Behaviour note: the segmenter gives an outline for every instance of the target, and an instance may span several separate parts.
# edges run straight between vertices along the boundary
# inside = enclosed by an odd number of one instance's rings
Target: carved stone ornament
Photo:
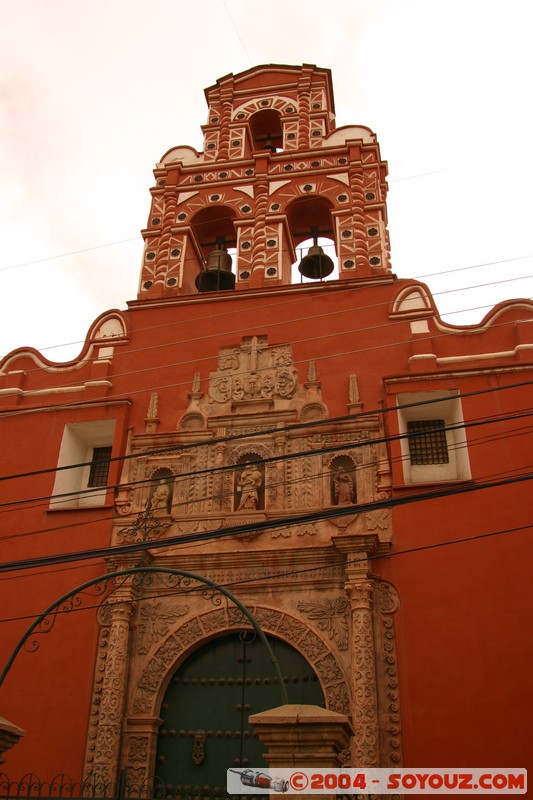
[[[271,538],[288,538],[295,534],[300,537],[307,535],[317,535],[318,529],[316,524],[312,522],[308,522],[300,525],[285,525],[273,529],[271,533]]]
[[[139,622],[137,628],[138,641],[137,648],[137,652],[143,655],[147,654],[151,647],[158,641],[167,634],[171,627],[180,616],[185,616],[189,611],[189,607],[185,605],[181,606],[174,604],[166,604],[161,601],[145,601],[140,605],[139,612]]]
[[[195,618],[176,628],[150,657],[143,670],[132,699],[132,710],[134,715],[140,714],[157,715],[157,699],[168,672],[169,665],[188,647],[196,645],[214,630],[220,631],[234,627],[248,627],[249,623],[238,608],[229,607],[225,609],[218,609]],[[278,636],[302,652],[320,677],[328,708],[347,713],[349,708],[349,689],[344,669],[332,654],[330,649],[318,636],[299,620],[283,612],[263,607],[256,607],[251,610],[264,631]]]
[[[210,375],[208,395],[210,403],[223,404],[230,402],[279,399],[287,400],[293,397],[297,388],[297,373],[294,367],[291,350],[288,345],[281,347],[269,347],[266,336],[250,336],[242,339],[240,348],[233,347],[221,350],[219,354],[218,371]]]
[[[328,709],[353,716],[355,734],[351,763],[399,766],[401,762],[401,736],[398,682],[393,616],[399,604],[395,588],[386,582],[370,581],[349,590],[350,602],[344,597],[298,604],[299,611],[306,614],[328,638],[327,642],[300,620],[278,609],[261,606],[249,607],[265,633],[284,639],[307,659],[319,678]],[[101,627],[85,763],[85,777],[96,776],[112,780],[118,768],[121,748],[130,758],[130,767],[139,783],[151,779],[156,746],[160,703],[169,675],[188,653],[213,636],[235,628],[249,627],[249,623],[240,610],[231,606],[218,607],[186,621],[180,621],[185,608],[158,601],[149,604],[137,623],[142,634],[128,668],[127,645],[128,607],[123,612],[99,615]],[[347,605],[351,606],[353,638],[349,673],[337,653],[346,648],[347,633],[345,624]],[[194,757],[202,758],[201,736]],[[130,697],[124,710],[121,700],[127,693]],[[134,680],[134,685],[127,692],[128,680]],[[352,693],[349,676],[355,676]]]
[[[375,530],[377,529],[386,530],[388,526],[389,513],[387,509],[377,509],[379,510],[372,511],[365,514],[366,526],[368,530]]]
[[[335,642],[340,650],[346,650],[348,646],[348,619],[349,605],[346,597],[339,597],[333,600],[327,599],[314,602],[307,602],[301,601],[297,603],[297,608],[305,613],[311,620],[315,621],[318,629],[327,633],[331,640]]]
[[[398,766],[402,764],[402,743],[400,709],[399,682],[397,664],[395,634],[393,615],[399,609],[399,599],[397,591],[392,584],[384,581],[376,582],[374,597],[374,613],[376,618],[376,629],[380,638],[379,647],[382,656],[377,662],[378,684],[383,687],[384,695],[380,704],[382,709],[386,709],[386,713],[381,711],[382,723],[380,732],[381,746],[381,751],[385,758],[383,765]]]
[[[121,527],[117,529],[115,535],[117,543],[132,543],[159,539],[163,537],[170,526],[170,523],[161,521],[160,519],[154,517],[154,512],[150,510],[138,514],[135,521],[129,525]]]

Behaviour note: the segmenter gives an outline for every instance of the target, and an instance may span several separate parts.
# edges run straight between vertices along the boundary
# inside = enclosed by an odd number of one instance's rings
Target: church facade
[[[95,321],[77,360],[56,365],[32,349],[15,350],[0,362],[0,402],[4,446],[1,652],[4,663],[35,616],[65,598],[35,630],[5,676],[0,713],[27,733],[8,754],[4,772],[16,778],[28,773],[113,783],[124,769],[131,784],[172,786],[177,795],[225,796],[223,777],[230,766],[261,766],[263,749],[248,722],[249,715],[281,704],[279,681],[247,616],[228,598],[228,591],[246,607],[266,636],[281,668],[289,702],[321,705],[350,717],[354,735],[344,763],[356,766],[527,767],[529,672],[531,607],[529,474],[533,440],[529,420],[533,374],[533,303],[526,299],[504,301],[475,326],[455,327],[442,321],[427,285],[392,273],[387,225],[387,171],[375,133],[360,125],[336,128],[331,73],[313,66],[266,65],[222,78],[206,91],[208,113],[202,153],[184,145],[170,149],[156,166],[138,294],[125,310],[108,310]]]

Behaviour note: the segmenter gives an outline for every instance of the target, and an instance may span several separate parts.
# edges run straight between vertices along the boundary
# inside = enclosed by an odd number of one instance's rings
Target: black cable
[[[260,436],[275,435],[281,431],[289,432],[338,424],[343,422],[352,421],[371,416],[382,415],[407,409],[427,406],[445,401],[449,401],[514,389],[522,388],[533,385],[533,380],[473,390],[455,395],[442,396],[426,400],[403,404],[397,404],[390,406],[382,406],[376,409],[306,422],[291,423],[280,429],[276,427],[262,430]],[[143,456],[165,455],[179,451],[185,451],[199,447],[228,443],[258,437],[258,432],[249,432],[195,442],[178,444],[162,448],[157,448],[143,451]],[[30,477],[84,467],[92,465],[90,461],[85,461],[71,464],[46,468],[20,473],[16,473],[0,476],[0,482],[4,481]],[[139,457],[139,453],[133,453],[109,458],[110,463],[128,461]],[[371,439],[368,443],[376,441]]]
[[[353,313],[353,309],[345,309],[341,311],[337,310],[309,317],[300,317],[279,322],[271,322],[263,324],[262,327],[271,329],[292,324],[299,323],[303,321],[311,321],[316,323],[316,319],[322,319],[329,316],[334,316],[338,317],[341,314],[349,314]],[[173,345],[182,347],[185,344],[190,344],[199,342],[199,341],[212,338],[211,334],[205,336],[186,339],[154,345],[150,345],[140,348],[127,350],[129,356],[140,353],[144,353],[153,350],[169,347]],[[405,319],[393,319],[377,325],[342,332],[344,333],[361,334],[370,331],[374,331],[396,325],[401,325],[405,324]],[[186,322],[181,323],[174,321],[174,322],[142,329],[135,333],[146,332],[152,330],[160,330],[164,328],[175,329],[178,324],[186,324]],[[466,288],[470,289],[475,288],[479,288],[500,283],[505,283],[509,281],[521,280],[528,276],[522,276],[518,278],[505,279],[490,283],[471,286]],[[234,316],[239,313],[234,310],[219,314],[197,318],[196,323],[205,319],[219,318],[226,316]],[[389,299],[382,303],[375,303],[360,307],[360,311],[387,307],[389,304]],[[200,359],[194,359],[178,362],[182,366],[191,363],[197,364],[204,360],[212,360],[211,356]],[[246,331],[252,330],[250,325],[244,328],[240,328],[229,331],[225,331],[226,334],[242,334]],[[277,308],[299,301],[296,297],[277,303]],[[126,373],[117,373],[112,377],[127,377],[128,375],[139,374],[140,370],[135,370],[134,372]],[[339,336],[336,332],[319,337],[311,337],[312,340],[322,339]],[[341,286],[343,291],[357,291],[361,288],[357,286]],[[461,289],[444,290],[433,295],[452,293],[458,291],[463,291],[465,287]],[[65,389],[77,384],[71,383],[65,383],[55,387]],[[42,372],[42,367],[35,367],[27,370],[27,373],[38,372]],[[158,369],[166,369],[175,367],[176,364],[159,365]],[[334,357],[340,354],[328,354],[327,356],[321,357],[321,361]],[[271,304],[268,303],[261,306],[256,307],[256,311],[263,308],[271,308]],[[449,335],[450,331],[448,331],[433,338],[439,338]],[[310,339],[294,340],[293,344],[302,343]],[[496,323],[490,327],[497,327],[511,323]],[[467,328],[482,328],[481,324],[471,326],[464,326]],[[475,310],[473,309],[461,309],[452,313],[462,313],[466,310]],[[51,369],[57,369],[62,367],[51,363]],[[403,344],[412,340],[410,339],[405,342],[394,342],[395,346]],[[153,370],[153,367],[148,367],[143,370],[148,373]],[[366,352],[365,349],[352,352]],[[7,354],[3,360],[6,360],[11,354]],[[485,308],[490,306],[481,306],[480,308]],[[440,319],[437,311],[436,317]],[[368,348],[367,350],[380,348]],[[43,408],[49,408],[49,406],[43,406]],[[447,326],[449,323],[442,323]],[[22,411],[18,413],[24,413],[24,409]]]
[[[60,525],[49,528],[21,532],[1,537],[3,541],[63,531],[71,531],[75,528],[85,527],[95,524],[111,522],[118,520],[110,508],[107,516]],[[514,429],[510,433],[506,431],[496,436],[485,436],[454,447],[454,450],[466,449],[470,452],[477,444],[486,444],[503,438],[508,439],[510,434],[517,435],[523,435],[532,433],[531,426],[524,428]],[[511,475],[510,470],[501,470],[500,472],[482,475],[481,480]],[[279,484],[268,484],[267,489],[273,486],[284,486],[290,483],[298,483],[308,479],[304,476],[293,481],[285,481]],[[183,504],[173,503],[172,509],[191,503],[200,502],[209,498],[204,496],[191,501],[187,501]],[[355,470],[364,469],[370,466],[377,467],[380,459],[370,464],[356,465]],[[318,475],[313,475],[313,479],[321,479],[330,473],[322,473]],[[406,484],[404,488],[413,489],[421,484]],[[14,510],[6,509],[0,513],[14,513]],[[532,466],[523,464],[519,469],[523,470]],[[145,483],[153,483],[152,479],[147,479]],[[396,460],[403,461],[402,455]],[[144,512],[136,512],[136,516],[140,515]],[[31,508],[40,507],[38,505]]]
[[[269,456],[259,459],[251,459],[246,462],[251,465],[264,465],[268,463],[288,461],[313,455],[339,452],[363,447],[371,445],[377,445],[409,439],[409,433],[396,434],[351,442],[337,443],[319,448]],[[48,495],[0,503],[0,510],[7,509],[12,506],[20,507],[30,503],[40,504],[44,502],[52,501],[59,502],[70,497],[91,496],[102,490],[93,487],[83,490],[79,489],[74,491],[53,495]],[[529,416],[533,413],[533,409],[529,408],[514,411],[504,415],[459,422],[445,426],[444,431],[452,431],[492,424]],[[212,466],[179,474],[176,478],[182,479],[235,471],[237,464],[226,464],[219,466]],[[116,484],[106,487],[106,491],[113,489],[115,491],[124,486],[129,487],[141,485],[151,485],[160,478],[150,478]],[[430,403],[440,402],[442,398],[424,401],[419,404],[406,404],[403,408]],[[231,442],[240,437],[230,437]],[[201,442],[203,446],[212,443]],[[251,434],[242,434],[243,437]],[[458,399],[455,397],[446,399]],[[194,443],[197,447],[200,443]],[[256,432],[252,435],[257,436]]]
[[[53,555],[8,562],[0,564],[0,573],[19,571],[57,564],[98,559],[170,547],[174,545],[182,545],[191,542],[207,541],[229,536],[247,535],[286,526],[298,525],[347,515],[349,507],[358,513],[362,513],[414,503],[521,483],[533,479],[533,471],[501,480],[477,484],[465,483],[444,489],[428,491],[420,494],[397,497],[351,506],[336,507],[304,514],[268,520],[259,521],[253,524],[231,526],[188,535],[175,536],[160,540],[153,540]]]
[[[258,583],[273,582],[281,578],[293,577],[322,570],[324,567],[349,566],[362,562],[375,561],[383,559],[389,560],[395,557],[480,540],[497,536],[519,532],[533,528],[533,524],[519,526],[477,534],[456,539],[413,547],[402,550],[391,551],[387,553],[371,553],[352,558],[345,558],[295,570],[290,570],[279,573],[274,573],[258,578],[245,578],[218,585],[224,588],[231,589],[235,587],[250,584],[252,589]],[[76,611],[86,611],[101,608],[101,604],[97,605],[60,609],[50,612],[49,616],[58,616],[62,614],[70,614]],[[19,621],[27,619],[34,619],[40,614],[30,614],[7,618],[0,618],[0,623]],[[204,590],[204,585],[181,590],[179,594],[188,596]],[[108,601],[111,591],[106,597],[106,605],[122,605],[123,600]],[[175,592],[164,592],[157,595],[157,599],[175,596]],[[148,602],[154,598],[151,597],[135,598],[136,603]],[[378,581],[382,580],[380,576],[372,576]],[[0,582],[10,578],[0,578]],[[72,567],[68,569],[76,569],[81,567]],[[102,580],[106,577],[104,573]],[[38,575],[43,573],[34,573]]]

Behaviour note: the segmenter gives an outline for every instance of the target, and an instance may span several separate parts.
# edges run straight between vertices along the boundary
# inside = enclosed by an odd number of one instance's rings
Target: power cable
[[[384,343],[370,347],[327,354],[313,360],[320,363],[343,356],[374,352],[381,349],[404,346],[412,343],[411,336],[409,339]],[[73,401],[69,403],[60,403],[49,405],[32,406],[18,410],[14,410],[1,412],[1,418],[6,418],[47,411],[55,408],[63,410],[70,407],[79,407],[85,401]],[[369,331],[375,331],[390,325],[405,325],[405,320],[394,320],[381,325],[373,326],[342,331],[342,336],[353,335],[360,335]],[[202,361],[212,362],[213,354],[202,358],[196,357],[188,360],[158,366],[157,371],[193,364],[197,367]],[[130,397],[136,394],[145,394],[149,391],[169,389],[189,385],[191,381],[181,382],[128,391],[126,396]],[[316,322],[324,314],[307,318],[301,318],[292,321],[275,323],[266,323],[260,327],[263,329],[300,323],[305,320]],[[292,345],[303,344],[307,342],[315,342],[333,337],[339,338],[339,332],[333,332],[319,337],[315,336],[293,340]],[[212,335],[162,344],[155,347],[163,348],[194,343],[204,339],[211,339]],[[114,378],[125,377],[133,375],[139,376],[142,372],[153,373],[154,367],[147,367],[143,370],[135,369],[134,371],[123,373],[115,373]],[[124,397],[124,392],[119,395],[106,395],[91,401],[109,403],[113,400]],[[73,382],[54,386],[54,390],[62,389],[67,390],[77,385]],[[513,321],[494,323],[490,326],[492,330],[515,323]],[[240,334],[251,330],[251,325],[237,330],[225,332],[231,334]],[[443,339],[450,335],[450,331],[446,331],[432,336],[433,340]],[[153,345],[127,354],[153,349]],[[327,312],[327,315],[338,315],[340,311]],[[302,361],[294,361],[294,366],[307,362]],[[481,358],[483,354],[472,354],[473,359],[477,356]],[[346,309],[344,313],[353,313],[353,309]]]
[[[511,278],[506,278],[495,281],[463,287],[443,290],[431,293],[432,297],[436,297],[444,294],[448,294],[466,291],[473,289],[485,288],[496,285],[528,279],[531,275],[525,275]],[[487,262],[487,264],[475,265],[469,267],[459,268],[459,271],[473,268],[477,268],[481,266],[489,266],[501,263],[507,263],[515,260],[519,260],[525,258],[529,258],[529,255],[515,259],[509,259],[498,262]],[[173,322],[147,328],[140,328],[137,332],[147,331],[165,328],[175,328],[179,323],[179,321],[173,321]],[[493,307],[492,303],[484,306],[474,307],[465,309],[461,309],[451,312],[447,312],[447,316],[460,313],[464,313],[468,311],[480,310]],[[213,318],[222,317],[228,315],[234,315],[239,312],[234,311],[230,311],[215,315],[209,315],[205,317],[196,318],[196,322],[206,319],[212,320]],[[389,300],[382,303],[376,303],[361,307],[360,310],[367,310],[372,308],[376,309],[388,306]],[[157,347],[167,346],[166,344],[154,346],[150,345],[130,352],[146,352]],[[299,299],[291,299],[277,303],[277,307],[296,302],[300,302]],[[269,327],[276,327],[277,325],[288,324],[286,321],[281,323],[271,323]],[[456,271],[457,270],[451,270],[440,273],[436,273],[430,274],[434,276]],[[46,350],[64,346],[60,344],[41,349]],[[256,310],[265,307],[272,308],[270,303],[263,306],[256,306]],[[336,312],[328,312],[318,317],[334,315]],[[202,338],[209,338],[207,337],[197,337],[197,339],[189,339],[188,342],[198,341]],[[69,345],[76,344],[85,344],[85,340],[78,342],[70,342]],[[362,287],[349,287],[355,291],[360,291]],[[393,321],[377,327],[386,327],[387,324],[392,324],[397,321]],[[410,278],[406,279],[400,279],[407,281],[411,280],[415,281],[419,278]],[[37,367],[28,372],[37,371],[41,368]],[[291,284],[291,287],[299,287],[299,284]],[[467,327],[476,327],[476,324],[464,326]],[[4,360],[10,356],[9,352],[2,360]],[[313,286],[320,285],[315,282]],[[181,342],[175,342],[175,344],[181,344]],[[297,320],[291,320],[292,323]],[[236,334],[240,331],[234,331]],[[343,313],[347,313],[346,309]]]
[[[348,442],[341,446],[336,445],[326,448],[314,449],[310,451],[293,452],[258,460],[248,460],[248,464],[255,464],[260,467],[270,462],[284,461],[328,452],[333,453],[365,446],[374,446],[409,437],[405,434],[362,440],[354,443]],[[27,498],[15,501],[8,501],[3,504],[2,513],[7,514],[24,507],[28,510],[32,508],[46,507],[50,499],[58,502],[71,496],[90,495],[94,493],[95,489],[89,489],[38,498]],[[465,427],[473,427],[526,417],[532,413],[529,409],[515,410],[508,415],[497,417],[479,418],[466,424],[458,423],[454,426],[448,426],[449,430],[459,430]],[[212,476],[213,474],[234,471],[239,468],[239,463],[187,472],[175,477],[184,480]],[[40,535],[79,526],[70,522],[69,524],[31,531],[23,531],[12,535],[4,536],[4,539],[18,538],[33,535]],[[162,475],[154,475],[148,478],[115,485],[115,489],[125,486],[131,489],[136,486],[153,485],[159,481]],[[202,501],[202,497],[195,497],[193,501],[173,502],[174,513],[179,506]],[[82,524],[90,525],[99,521],[109,521],[112,517],[107,515],[97,519],[91,518]],[[479,439],[471,439],[466,447],[471,451]],[[495,438],[507,437],[515,432],[507,430]],[[481,442],[488,442],[496,439],[492,437],[482,437]],[[315,474],[312,479],[316,480],[320,478]],[[270,484],[264,490],[273,488]],[[220,502],[224,499],[221,495]],[[33,503],[32,507],[27,505]]]
[[[65,563],[91,560],[171,547],[175,545],[182,545],[191,542],[208,541],[230,536],[248,535],[282,527],[297,525],[344,516],[349,513],[347,505],[281,518],[258,521],[252,524],[238,525],[215,529],[192,534],[185,534],[160,540],[152,540],[85,550],[8,562],[0,564],[0,573],[25,570]],[[533,472],[529,472],[499,480],[476,484],[463,484],[439,490],[433,490],[413,495],[397,497],[360,504],[351,508],[357,509],[357,513],[363,513],[446,497],[522,483],[533,479]]]
[[[107,516],[75,523],[70,523],[49,528],[21,532],[1,537],[4,542],[14,538],[18,540],[25,537],[65,531],[71,532],[74,528],[86,527],[101,523],[118,521],[111,511]],[[467,448],[470,453],[477,444],[485,444],[503,438],[508,439],[510,435],[522,435],[531,434],[532,430],[531,426],[529,427],[516,429],[510,432],[505,432],[495,437],[483,437],[448,449],[456,451]],[[530,467],[530,464],[524,465],[511,471],[503,470],[482,476],[482,480],[515,474],[518,469],[522,470]],[[270,483],[263,488],[271,489],[276,487],[299,483],[308,479],[307,475],[303,477],[278,483]],[[174,511],[181,506],[185,506],[207,500],[211,496],[197,496],[194,500],[177,503],[173,502],[172,507]],[[379,466],[379,459],[373,462],[355,466],[355,472],[366,468]],[[312,476],[313,480],[319,480],[324,478],[331,477],[331,472],[316,474]],[[152,484],[160,478],[151,478],[138,483]],[[236,494],[232,492],[227,495],[220,495],[221,499]],[[416,483],[405,487],[409,489],[415,489]],[[44,507],[41,505],[36,505],[29,508]],[[10,513],[9,508],[1,513]],[[136,512],[137,517],[144,513]],[[402,457],[396,460],[402,461]]]
[[[72,522],[68,524],[30,531],[20,532],[2,537],[4,542],[14,538],[18,540],[26,537],[66,531],[72,532],[76,528],[86,527],[95,524],[117,521],[111,512],[106,516],[95,519],[85,520],[76,523]],[[501,434],[497,437],[483,437],[462,445],[454,450],[466,449],[470,451],[478,444],[485,444],[492,441],[496,438],[510,438],[507,432]],[[512,472],[508,470],[502,470],[496,473],[482,475],[483,480],[514,474],[518,469],[522,470],[532,465],[523,465],[519,468],[515,468]],[[514,436],[519,435],[531,434],[531,427],[523,429],[516,429],[511,432]],[[289,481],[285,481],[279,485],[295,484],[308,479],[303,477]],[[320,475],[314,475],[312,479],[318,479],[326,477],[331,477],[331,473],[324,473]],[[366,467],[371,466],[378,467],[379,461],[364,465]],[[209,498],[205,497],[196,497],[195,503]],[[180,504],[173,503],[173,509],[180,505],[187,505],[187,503]],[[405,486],[410,489],[415,488],[415,484]],[[365,468],[356,465],[355,471]],[[9,514],[9,510],[2,512]],[[272,488],[270,484],[266,488]],[[137,518],[139,514],[143,512],[137,512]]]
[[[532,380],[474,390],[454,395],[441,395],[437,397],[413,402],[380,407],[365,411],[317,420],[287,424],[281,429],[277,427],[263,429],[259,433],[255,431],[214,438],[206,441],[184,442],[169,446],[143,450],[143,456],[165,455],[179,451],[183,452],[201,447],[230,443],[255,438],[259,435],[264,436],[297,431],[313,430],[331,425],[341,424],[345,422],[352,422],[369,417],[382,416],[391,413],[415,408],[426,407],[443,402],[451,402],[461,399],[491,394],[533,386]],[[0,482],[7,480],[32,477],[83,467],[90,466],[90,460],[62,466],[56,466],[20,473],[14,473],[0,476]],[[110,463],[127,461],[138,458],[138,453],[133,453],[109,458]],[[376,440],[369,440],[370,444]]]
[[[225,583],[219,586],[229,589],[239,586],[251,585],[252,590],[255,584],[268,582],[269,585],[281,578],[294,577],[323,570],[325,566],[333,567],[338,566],[352,566],[358,563],[392,559],[396,557],[459,544],[463,544],[503,535],[525,531],[533,528],[533,524],[529,524],[505,529],[501,529],[445,541],[422,545],[401,550],[394,550],[387,553],[371,553],[353,558],[345,558],[295,570],[274,573],[260,577],[244,578]],[[94,610],[101,608],[101,603],[95,605],[62,609],[51,612],[49,616],[58,616],[64,614]],[[21,615],[16,617],[0,618],[0,624],[36,618],[41,612],[34,614]],[[179,590],[181,595],[190,595],[203,591],[205,587],[199,586]],[[106,605],[121,605],[124,601],[119,599],[114,601],[108,600],[113,590],[105,597]],[[175,596],[175,591],[158,593],[157,599]],[[139,597],[134,600],[138,603],[149,602],[153,597]],[[380,576],[373,576],[377,581],[381,581]],[[0,578],[1,582],[12,578]],[[77,569],[82,567],[70,567],[67,569]],[[36,576],[43,573],[35,573]],[[101,580],[105,580],[104,574]]]

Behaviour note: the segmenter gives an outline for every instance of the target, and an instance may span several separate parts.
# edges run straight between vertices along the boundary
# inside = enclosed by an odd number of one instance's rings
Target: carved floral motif
[[[379,529],[384,530],[388,528],[388,511],[385,509],[381,509],[372,511],[365,514],[366,525],[369,530]]]
[[[146,654],[153,645],[169,632],[170,627],[174,624],[178,617],[186,615],[189,610],[188,606],[179,606],[175,604],[166,604],[161,601],[152,601],[141,604],[139,612],[138,635],[138,642],[137,649],[140,654]]]
[[[147,737],[132,736],[129,741],[128,756],[128,763],[135,764],[140,762],[141,763],[145,762],[148,754],[148,747],[149,743]]]
[[[336,643],[340,650],[346,650],[348,645],[348,623],[347,614],[349,610],[349,605],[346,597],[339,597],[333,600],[327,599],[314,602],[309,602],[301,601],[297,603],[297,608],[307,614],[310,619],[315,621],[319,630],[326,632],[332,640]]]

